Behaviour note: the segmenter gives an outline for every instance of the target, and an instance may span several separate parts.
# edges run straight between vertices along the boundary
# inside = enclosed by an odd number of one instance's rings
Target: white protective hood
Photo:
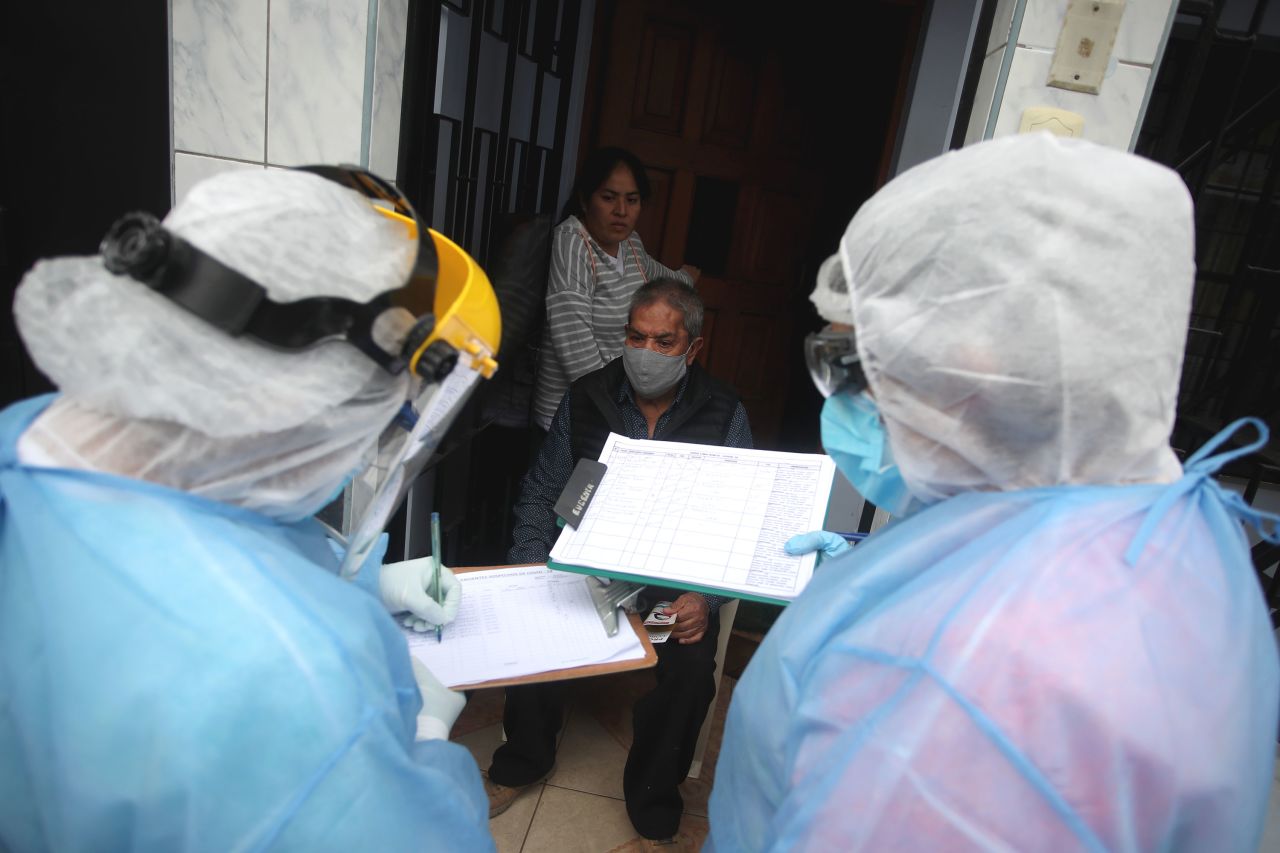
[[[277,351],[245,337],[232,338],[129,277],[110,273],[97,256],[43,260],[25,275],[15,295],[14,319],[34,361],[63,393],[28,429],[21,447],[27,458],[47,464],[108,471],[162,484],[283,518],[305,517],[324,505],[347,477],[364,465],[367,453],[409,394],[406,375],[392,376],[348,343],[330,342],[297,352]],[[311,173],[271,170],[223,173],[200,183],[164,218],[165,227],[259,284],[274,301],[289,302],[313,296],[338,296],[362,302],[403,285],[416,258],[417,242],[355,192]]]
[[[1052,485],[1171,482],[1182,474],[1170,444],[1194,275],[1193,204],[1177,173],[1153,162],[1086,142],[1037,133],[981,143],[922,164],[890,182],[858,211],[840,244],[840,254],[852,291],[852,312],[861,357],[904,478],[913,494],[929,502],[971,490],[1013,490]]]

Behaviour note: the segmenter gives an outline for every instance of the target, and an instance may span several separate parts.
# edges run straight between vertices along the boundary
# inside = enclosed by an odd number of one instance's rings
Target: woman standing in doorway
[[[640,284],[658,277],[670,277],[695,285],[701,272],[688,264],[673,272],[648,255],[634,230],[642,205],[651,193],[644,168],[634,153],[612,146],[594,151],[581,166],[563,220],[553,232],[551,264],[546,297],[547,318],[534,400],[533,422],[545,432],[570,382],[616,358],[622,351],[629,299]]]

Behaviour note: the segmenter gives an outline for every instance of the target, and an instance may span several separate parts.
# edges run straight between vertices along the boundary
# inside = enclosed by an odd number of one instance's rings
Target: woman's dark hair
[[[583,201],[591,196],[599,187],[603,185],[619,164],[627,166],[634,178],[642,203],[650,197],[650,187],[644,167],[640,160],[630,151],[617,147],[605,147],[593,151],[582,163],[573,186],[572,193],[561,214],[561,220],[571,215],[581,218],[585,213]]]

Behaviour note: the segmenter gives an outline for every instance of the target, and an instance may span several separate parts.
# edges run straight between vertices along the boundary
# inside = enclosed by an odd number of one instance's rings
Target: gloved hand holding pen
[[[401,624],[421,633],[452,622],[457,616],[462,593],[462,586],[452,571],[442,565],[440,569],[440,601],[433,599],[431,594],[434,584],[434,566],[431,556],[382,566],[379,578],[379,589],[383,603],[392,614],[405,613]]]

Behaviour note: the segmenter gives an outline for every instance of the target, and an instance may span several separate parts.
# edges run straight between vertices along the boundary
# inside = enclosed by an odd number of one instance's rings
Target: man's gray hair
[[[700,297],[692,286],[676,279],[663,277],[655,279],[644,284],[634,293],[631,299],[628,315],[629,320],[636,310],[659,301],[664,301],[672,308],[682,312],[684,326],[691,341],[701,335],[704,315],[704,306]]]

